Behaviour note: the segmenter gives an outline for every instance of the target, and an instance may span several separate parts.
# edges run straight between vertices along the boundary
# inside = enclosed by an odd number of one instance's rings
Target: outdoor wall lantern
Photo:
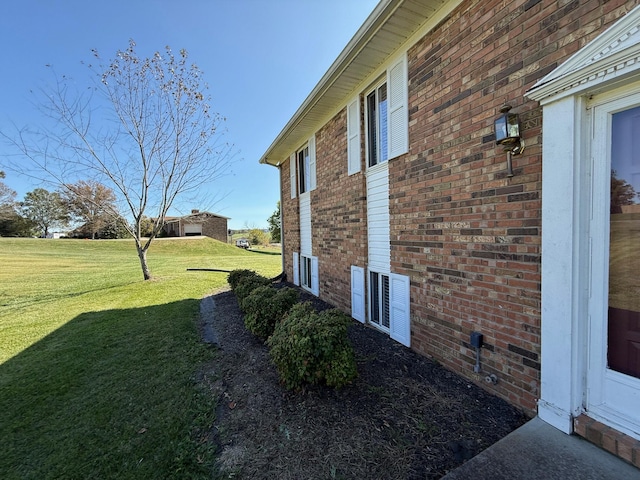
[[[513,177],[512,162],[512,156],[521,154],[524,149],[524,143],[520,136],[520,127],[518,114],[509,112],[513,108],[509,105],[505,105],[500,109],[501,115],[494,121],[495,136],[497,145],[502,145],[507,155],[507,177]]]

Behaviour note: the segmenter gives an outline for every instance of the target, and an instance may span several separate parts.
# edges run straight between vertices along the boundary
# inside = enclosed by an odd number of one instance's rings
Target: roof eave
[[[376,75],[393,56],[404,46],[409,46],[447,17],[463,0],[381,0],[340,54],[260,159],[260,163],[278,166],[294,152],[352,97],[369,77]]]
[[[260,163],[278,167],[284,158],[280,157],[276,158],[272,154],[276,147],[295,127],[304,116],[320,99],[324,91],[334,83],[344,69],[363,48],[375,34],[388,16],[390,12],[394,11],[403,0],[381,0],[337,58],[279,134],[260,159]]]

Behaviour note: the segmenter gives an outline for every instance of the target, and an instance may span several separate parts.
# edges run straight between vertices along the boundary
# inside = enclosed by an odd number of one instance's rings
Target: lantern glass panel
[[[519,119],[517,114],[507,114],[508,134],[508,138],[519,139],[520,135],[519,130]]]
[[[507,138],[507,120],[506,115],[502,115],[495,120],[495,129],[496,143],[499,144]]]
[[[495,129],[496,144],[509,144],[517,142],[520,138],[519,125],[519,118],[517,114],[511,114],[507,113],[497,118],[494,123]]]

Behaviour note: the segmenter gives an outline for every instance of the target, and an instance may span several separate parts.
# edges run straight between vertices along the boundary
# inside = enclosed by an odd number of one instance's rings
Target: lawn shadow
[[[196,395],[195,369],[213,354],[199,342],[195,319],[199,309],[199,300],[189,299],[166,304],[136,308],[83,313],[0,365],[0,470],[5,478],[166,478],[180,472],[192,474],[203,469],[197,462],[189,444],[192,431]]]

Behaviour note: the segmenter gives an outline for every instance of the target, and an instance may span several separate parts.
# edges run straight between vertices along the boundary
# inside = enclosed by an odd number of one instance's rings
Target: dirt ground
[[[201,378],[218,401],[217,419],[210,437],[218,452],[216,478],[252,479],[438,479],[528,420],[520,411],[432,361],[395,342],[383,333],[354,321],[348,335],[355,350],[359,375],[352,385],[340,390],[312,386],[302,392],[290,392],[281,387],[275,367],[270,363],[267,347],[244,328],[243,317],[233,292],[223,291],[212,297],[211,308],[202,314],[202,329],[215,339],[217,354],[215,360],[202,371]],[[304,300],[311,300],[319,310],[330,306],[301,290]]]

